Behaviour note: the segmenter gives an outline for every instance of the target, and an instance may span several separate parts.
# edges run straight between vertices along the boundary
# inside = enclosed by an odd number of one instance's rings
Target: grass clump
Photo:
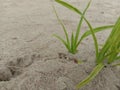
[[[92,34],[94,41],[95,41],[96,55],[98,54],[98,46],[95,34],[93,33],[100,31],[110,28],[114,27],[113,26],[113,25],[104,26],[93,28],[89,21],[86,19],[85,15],[91,3],[91,0],[89,2],[83,12],[80,11],[80,10],[73,6],[69,4],[68,3],[61,0],[55,0],[56,2],[64,6],[77,13],[81,16],[76,30],[74,34],[72,31],[70,38],[69,36],[64,24],[63,24],[58,15],[56,11],[54,6],[53,6],[56,16],[64,31],[65,37],[66,37],[65,39],[55,34],[53,35],[60,40],[64,45],[67,49],[68,51],[69,52],[73,54],[77,53],[78,49],[78,47],[83,39]],[[80,38],[80,35],[82,24],[84,20],[85,20],[85,21],[90,29],[91,30],[87,30]]]
[[[120,65],[119,63],[115,65],[111,65],[114,64],[112,63],[120,59],[120,38],[119,40],[120,36],[120,17],[119,17],[114,27],[111,32],[111,33],[105,43],[101,50],[99,52],[97,57],[96,58],[96,66],[92,72],[91,72],[89,76],[77,85],[77,88],[80,88],[88,83],[93,79],[94,79],[99,72],[105,67],[109,65],[110,66],[115,66]]]
[[[77,85],[77,88],[80,88],[87,84],[96,77],[103,68],[109,65],[110,66],[115,66],[120,65],[119,63],[115,65],[113,65],[113,61],[114,62],[120,59],[120,38],[119,40],[120,36],[120,16],[118,19],[116,23],[115,24],[115,25],[100,26],[100,27],[93,28],[89,21],[86,19],[85,14],[90,5],[91,1],[91,0],[90,1],[86,7],[86,8],[83,12],[83,13],[78,9],[70,4],[61,0],[55,0],[56,2],[73,11],[81,16],[81,18],[79,22],[78,27],[76,31],[76,34],[72,33],[71,38],[70,40],[66,29],[65,28],[64,24],[62,24],[61,20],[58,18],[58,19],[64,30],[65,36],[66,36],[66,40],[62,38],[59,36],[55,35],[57,38],[61,40],[71,54],[72,52],[73,54],[77,52],[77,49],[79,45],[83,39],[90,35],[92,35],[94,42],[96,54],[96,65],[95,67],[88,77],[82,81]],[[101,31],[111,29],[112,27],[112,30],[109,36],[106,41],[101,50],[98,49],[98,45],[96,35],[95,37],[95,33]],[[90,30],[87,30],[79,39],[79,34],[81,29],[82,23],[84,20],[87,24]],[[58,15],[56,16],[58,17]]]

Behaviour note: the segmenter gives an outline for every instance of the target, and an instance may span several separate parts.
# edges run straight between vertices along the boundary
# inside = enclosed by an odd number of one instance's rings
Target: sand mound
[[[32,61],[34,56],[34,61],[36,57],[38,59],[38,56],[35,57],[35,55],[32,55],[31,58],[27,58],[27,56],[22,57],[17,59],[13,61],[8,62],[4,67],[0,69],[0,80],[1,78],[0,86],[0,90],[75,90],[75,86],[78,82],[82,80],[87,76],[88,76],[94,66],[91,61],[89,64],[87,62],[83,62],[85,63],[79,65],[69,59],[60,59],[59,57],[55,59],[47,59],[41,58],[35,62]],[[112,68],[108,67],[110,68],[105,68],[95,79],[86,86],[79,90],[118,90],[119,90],[120,85],[119,83],[120,81],[118,76],[114,73],[114,69],[116,68]],[[67,62],[62,62],[65,61]],[[4,74],[3,72],[4,70]],[[7,67],[8,66],[10,67]]]

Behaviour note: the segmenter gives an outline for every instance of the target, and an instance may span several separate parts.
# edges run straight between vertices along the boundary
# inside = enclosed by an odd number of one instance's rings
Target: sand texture
[[[54,0],[0,0],[0,90],[76,90],[75,85],[77,84],[90,74],[95,65],[95,55],[94,44],[91,36],[84,40],[78,48],[79,52],[74,56],[68,53],[65,47],[56,38],[51,35],[58,34],[64,37],[64,33],[62,29],[57,20],[52,7],[52,3],[54,4],[59,15],[64,24],[65,24],[69,34],[76,29],[77,24],[79,20],[79,15],[69,10],[54,2]],[[93,0],[91,5],[86,15],[88,19],[94,27],[104,25],[110,24],[114,24],[120,15],[120,0]],[[79,90],[120,90],[120,67],[107,67],[101,71],[97,77],[91,82]],[[89,0],[64,0],[69,2],[82,10],[84,9],[86,5]],[[101,32],[96,34],[99,40],[99,44],[103,44],[110,32],[110,30],[105,30],[107,31]],[[82,34],[88,28],[84,22],[82,29]],[[75,63],[76,58],[84,62],[80,64]]]

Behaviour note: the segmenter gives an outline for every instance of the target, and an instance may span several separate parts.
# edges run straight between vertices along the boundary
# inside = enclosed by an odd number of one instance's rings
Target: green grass
[[[83,20],[83,18],[86,12],[89,7],[91,2],[89,2],[84,11],[83,12],[83,13],[80,19],[77,27],[75,35],[72,31],[71,37],[69,38],[67,31],[64,25],[61,20],[60,20],[56,11],[54,7],[54,10],[58,20],[63,28],[66,38],[66,42],[64,39],[61,39],[63,38],[57,35],[53,35],[55,36],[60,40],[61,40],[64,45],[65,45],[68,50],[68,52],[72,53],[73,54],[77,53],[77,49],[79,45],[80,44],[78,39],[80,34],[82,24]],[[57,1],[58,0],[56,0],[56,1]]]
[[[112,66],[116,66],[120,65],[120,63],[115,64],[117,65],[112,65],[112,63],[118,60],[120,60],[120,17],[119,17],[114,27],[111,32],[111,33],[105,43],[101,50],[99,52],[97,57],[96,58],[96,66],[87,78],[80,82],[77,86],[77,88],[80,88],[88,83],[95,78],[102,69],[108,65]]]
[[[118,56],[119,58],[118,54],[120,53],[120,19],[119,17],[111,33],[105,43],[103,47],[99,53],[99,54],[96,60],[97,64],[98,64],[104,61],[104,59],[107,59],[107,63],[110,64],[115,61],[117,60],[115,59],[119,59]]]
[[[69,9],[72,11],[73,11],[81,16],[80,23],[79,21],[78,27],[76,31],[76,34],[72,33],[71,38],[70,40],[66,29],[65,28],[64,24],[61,23],[62,26],[64,30],[66,36],[66,40],[56,35],[56,37],[60,39],[64,44],[67,48],[69,52],[74,53],[76,53],[77,49],[77,48],[83,39],[90,35],[92,35],[94,42],[96,54],[96,65],[92,72],[91,72],[89,76],[79,83],[79,84],[75,87],[80,88],[86,85],[87,84],[97,76],[102,69],[108,65],[115,66],[116,66],[120,65],[120,63],[118,63],[114,65],[112,64],[115,62],[119,60],[120,60],[120,38],[119,40],[120,36],[120,16],[118,19],[116,23],[114,24],[116,25],[107,25],[94,28],[92,26],[85,16],[85,14],[90,5],[91,1],[91,0],[90,1],[86,7],[86,8],[83,12],[83,13],[78,9],[70,4],[61,0],[55,0],[56,2]],[[98,49],[98,45],[96,35],[95,37],[95,33],[101,31],[110,29],[109,30],[112,28],[112,30],[110,34],[105,43],[101,49],[101,50]],[[81,27],[83,20],[86,22],[90,30],[87,30],[79,39],[79,35]],[[59,18],[57,19],[61,22]],[[75,52],[73,52],[74,50],[75,48]]]
[[[74,34],[73,31],[70,36],[69,36],[64,24],[63,24],[58,15],[56,11],[54,6],[53,6],[57,19],[61,25],[64,31],[65,37],[66,37],[65,39],[62,37],[55,34],[53,35],[56,37],[62,42],[68,51],[69,52],[73,54],[77,53],[78,49],[78,47],[83,39],[90,35],[92,35],[95,42],[94,45],[95,43],[96,53],[96,57],[98,54],[98,45],[95,34],[93,33],[101,31],[106,29],[107,30],[108,28],[112,28],[114,26],[112,25],[104,26],[93,28],[89,21],[85,18],[85,15],[91,3],[91,0],[89,1],[86,7],[83,12],[83,13],[78,9],[75,7],[69,4],[68,3],[61,0],[55,0],[56,2],[64,6],[80,15],[80,19],[76,30]],[[87,30],[80,38],[80,35],[82,24],[84,20],[85,20],[85,21],[87,24],[90,30]]]

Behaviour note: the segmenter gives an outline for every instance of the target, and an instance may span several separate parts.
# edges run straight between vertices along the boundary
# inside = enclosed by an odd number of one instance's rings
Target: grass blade
[[[74,43],[75,43],[74,33],[72,31],[71,42],[71,51],[70,52],[74,54],[76,53],[75,47]]]
[[[64,39],[63,39],[59,36],[55,34],[52,36],[54,36],[60,40],[65,46],[68,50],[70,49],[68,45]]]
[[[108,26],[103,26],[97,27],[93,29],[94,33],[100,32],[101,31],[110,29],[114,27],[114,25],[106,25]],[[77,48],[78,46],[84,38],[85,38],[90,35],[91,35],[91,31],[89,30],[87,30],[81,37],[79,41],[78,40]]]
[[[77,87],[78,89],[82,87],[88,83],[96,77],[100,71],[104,68],[104,64],[102,63],[101,63],[97,65],[87,78],[85,79],[77,85]]]
[[[81,18],[78,25],[76,33],[75,41],[75,45],[77,45],[78,40],[80,32],[81,27],[84,17],[85,14],[91,3],[91,2],[90,0],[85,9],[85,11],[84,9],[82,16],[81,14]],[[76,48],[77,48],[77,47],[76,46]]]
[[[96,54],[96,59],[98,56],[98,52],[99,52],[97,39],[94,32],[92,27],[88,20],[86,18],[85,20],[88,25],[88,26],[90,29],[92,37],[93,37],[94,43]]]
[[[77,12],[77,13],[82,15],[82,14],[78,9],[71,5],[61,0],[55,0],[56,2],[68,8],[73,11]]]
[[[120,56],[118,56],[114,59],[116,60],[120,60]]]
[[[112,65],[113,67],[118,66],[120,66],[120,63]]]
[[[52,5],[56,16],[58,21],[62,27],[64,31],[66,38],[68,46],[69,49],[70,47],[70,43],[67,31],[64,25],[60,19],[54,6],[55,5]]]
[[[110,29],[114,27],[114,25],[106,25],[108,26],[103,26],[97,27],[93,29],[94,33],[100,32],[101,31]],[[81,39],[83,39],[90,35],[91,35],[91,31],[89,30],[88,30],[82,35]]]

